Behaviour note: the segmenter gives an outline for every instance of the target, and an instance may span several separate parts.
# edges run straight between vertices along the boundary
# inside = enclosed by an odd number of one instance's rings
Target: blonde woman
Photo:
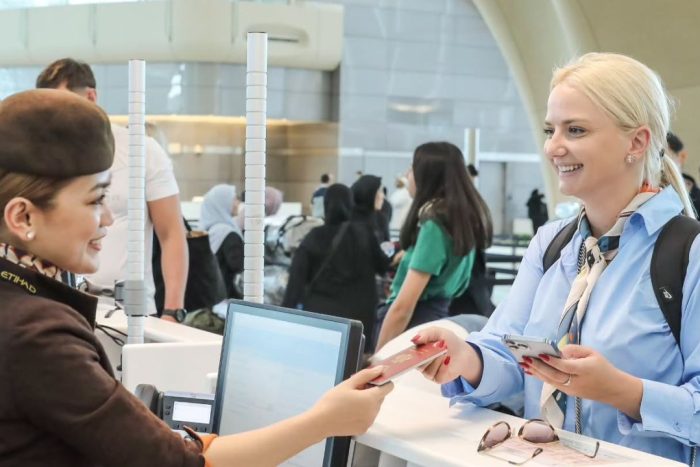
[[[679,348],[658,305],[650,280],[650,259],[660,232],[669,221],[680,214],[692,217],[692,208],[676,166],[663,151],[670,118],[669,101],[659,77],[650,68],[626,56],[591,52],[554,71],[544,124],[546,158],[558,176],[560,192],[582,199],[584,207],[578,217],[576,234],[561,252],[561,257],[544,272],[543,254],[554,237],[569,221],[554,222],[541,228],[529,246],[508,298],[499,306],[482,332],[471,334],[467,343],[444,331],[431,328],[415,338],[416,343],[444,339],[449,355],[425,369],[425,376],[443,384],[444,395],[485,406],[524,392],[526,418],[545,417],[552,425],[684,462],[691,460],[691,446],[700,442],[700,254],[697,238],[692,245],[682,296],[682,324]],[[500,340],[503,334],[535,336],[557,340],[563,357],[532,358],[519,365]]]

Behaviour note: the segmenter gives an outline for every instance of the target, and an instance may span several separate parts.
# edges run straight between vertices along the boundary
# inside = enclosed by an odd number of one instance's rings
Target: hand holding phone
[[[561,354],[558,347],[554,341],[550,339],[515,335],[503,335],[502,341],[513,355],[515,356],[518,362],[523,362],[523,357],[539,358],[539,355],[543,354],[560,358]]]

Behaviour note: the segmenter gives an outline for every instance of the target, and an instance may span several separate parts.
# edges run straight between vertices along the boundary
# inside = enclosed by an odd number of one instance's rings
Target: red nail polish
[[[527,369],[529,369],[529,364],[524,362],[520,362],[519,364],[522,368]]]
[[[440,340],[438,343],[438,347],[442,348],[445,347],[445,342],[444,340]]]
[[[530,376],[532,376],[532,373],[529,371],[525,370],[524,373]]]
[[[448,356],[444,359],[443,363],[445,366],[449,365],[449,363],[451,359],[451,358],[452,357]]]
[[[419,335],[414,336],[411,340],[413,342],[414,342],[420,339],[421,336]]]
[[[530,357],[524,356],[526,357],[523,357],[524,362],[528,364],[532,364],[532,359]]]

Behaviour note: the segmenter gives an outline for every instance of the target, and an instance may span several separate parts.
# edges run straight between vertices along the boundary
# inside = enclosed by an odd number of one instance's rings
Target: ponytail
[[[697,218],[697,215],[692,204],[680,171],[675,163],[667,154],[662,157],[661,187],[671,186],[676,192],[680,198],[684,207],[683,214],[689,217]]]

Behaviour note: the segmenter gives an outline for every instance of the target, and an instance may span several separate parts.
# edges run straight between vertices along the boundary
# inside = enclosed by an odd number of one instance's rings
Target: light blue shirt
[[[662,191],[642,206],[628,221],[621,236],[618,254],[604,271],[591,294],[581,333],[581,345],[593,347],[619,369],[643,379],[643,396],[641,406],[642,422],[636,422],[609,405],[589,400],[582,400],[583,433],[589,436],[688,463],[692,446],[700,442],[700,281],[700,240],[696,239],[692,245],[686,278],[683,286],[681,346],[680,351],[655,298],[650,279],[650,263],[654,245],[662,227],[683,208],[677,193],[670,188]],[[478,346],[483,358],[483,374],[479,387],[473,388],[464,378],[442,385],[443,395],[453,397],[452,402],[468,402],[484,406],[504,400],[524,390],[525,418],[539,418],[542,381],[524,374],[500,339],[504,333],[555,339],[560,315],[577,271],[577,255],[582,239],[578,232],[562,251],[561,258],[543,275],[542,257],[551,240],[568,221],[557,221],[542,227],[528,247],[509,295],[499,306],[482,332],[470,334],[468,341]],[[574,432],[574,398],[568,397],[564,428]]]

